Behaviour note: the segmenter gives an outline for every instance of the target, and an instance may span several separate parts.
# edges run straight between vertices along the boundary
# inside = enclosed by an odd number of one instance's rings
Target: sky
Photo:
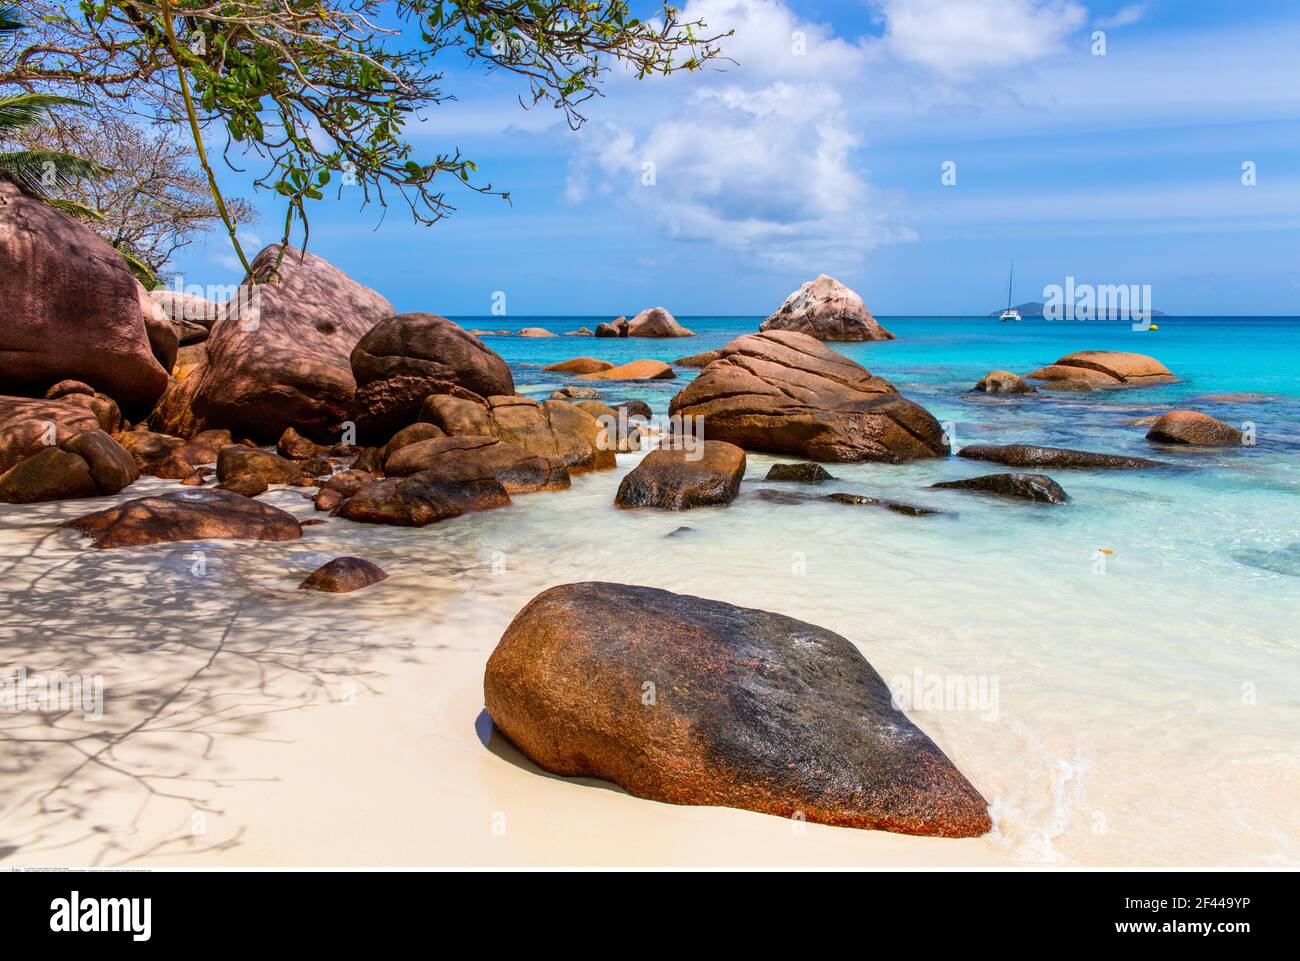
[[[456,214],[432,226],[413,225],[405,209],[360,208],[359,187],[313,204],[309,248],[389,298],[399,310],[486,316],[501,302],[509,316],[628,314],[658,304],[678,315],[765,315],[803,282],[827,272],[859,292],[876,315],[977,315],[1003,307],[1010,263],[1015,261],[1015,302],[1041,300],[1051,284],[1150,284],[1152,308],[1173,315],[1300,315],[1300,4],[1265,0],[1243,3],[1185,0],[688,0],[682,13],[733,33],[719,68],[639,81],[614,69],[577,132],[554,109],[520,107],[521,80],[469,65],[450,50],[443,87],[458,99],[423,112],[410,137],[428,155],[460,149],[511,202],[450,187]],[[227,242],[216,234],[179,256],[175,266],[184,283],[225,284],[240,279]],[[245,238],[254,249],[273,240],[284,213],[274,194],[250,190],[248,176],[224,172],[223,187],[249,197],[262,214]]]

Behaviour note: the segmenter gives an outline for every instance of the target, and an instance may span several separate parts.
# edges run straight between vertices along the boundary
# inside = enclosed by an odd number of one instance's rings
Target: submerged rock
[[[977,392],[1004,394],[1023,394],[1036,392],[1036,388],[1030,385],[1018,375],[1009,371],[1001,370],[994,370],[986,374],[971,390]]]
[[[1001,496],[1052,504],[1065,504],[1071,499],[1056,482],[1046,475],[1021,473],[1005,473],[986,475],[947,482],[935,483],[930,486],[935,489],[948,489],[969,490]]]
[[[127,501],[121,505],[69,521],[67,525],[90,537],[97,548],[111,548],[190,540],[258,540],[283,541],[301,537],[301,527],[292,514],[233,492],[204,488],[190,489]]]
[[[878,506],[899,514],[918,517],[938,515],[946,512],[931,508],[923,507],[889,499],[874,497],[846,492],[837,492],[825,495],[823,499],[850,506]]]
[[[669,413],[684,418],[702,417],[707,438],[728,441],[746,449],[805,457],[811,460],[837,462],[874,461],[899,462],[947,455],[947,446],[941,426],[926,410],[898,393],[892,385],[806,335],[782,330],[738,337],[723,349],[723,355],[702,371],[699,377],[671,400]]]
[[[771,466],[765,479],[773,481],[785,481],[816,484],[835,478],[824,467],[815,463],[796,463],[792,464],[778,463]]]
[[[1184,410],[1165,413],[1155,421],[1146,435],[1147,439],[1155,442],[1199,446],[1240,446],[1243,442],[1243,433],[1235,428],[1204,413]]]
[[[744,452],[733,444],[717,441],[697,441],[694,449],[677,447],[652,450],[622,481],[615,498],[616,506],[626,508],[653,508],[665,510],[681,510],[707,506],[720,506],[728,504],[736,497],[745,471],[746,461]]]
[[[543,769],[562,776],[604,778],[637,796],[670,803],[728,806],[828,824],[932,836],[973,837],[991,830],[987,802],[934,743],[891,703],[890,689],[852,643],[831,631],[782,615],[644,587],[605,583],[578,583],[553,588],[537,596],[516,616],[488,661],[484,682],[485,704],[496,728]]]
[[[1162,462],[1137,457],[1097,453],[1025,444],[991,445],[976,444],[963,446],[957,455],[964,458],[999,463],[1015,467],[1126,469],[1161,467],[1170,466]]]
[[[370,561],[356,557],[346,556],[333,559],[316,570],[299,584],[299,589],[306,589],[336,593],[348,593],[371,585],[386,579],[388,575],[382,568]]]
[[[793,331],[811,336],[821,341],[877,341],[894,339],[894,335],[876,321],[857,293],[828,275],[822,274],[814,280],[805,283],[787,297],[780,307],[761,324],[760,331]]]

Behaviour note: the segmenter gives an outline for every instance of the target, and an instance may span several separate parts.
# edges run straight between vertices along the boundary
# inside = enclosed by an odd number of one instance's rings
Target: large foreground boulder
[[[1146,436],[1148,440],[1159,443],[1199,446],[1238,446],[1242,444],[1244,436],[1241,431],[1209,415],[1196,411],[1180,410],[1166,413],[1155,420]]]
[[[142,291],[120,254],[93,230],[51,206],[23,195],[12,183],[0,177],[0,302],[4,320],[0,324],[0,382],[4,393],[39,397],[53,384],[71,377],[113,398],[133,415],[146,413],[167,387],[167,371],[157,358],[149,337],[155,306]]]
[[[516,616],[488,661],[484,682],[485,703],[495,727],[543,769],[563,776],[603,778],[639,797],[671,803],[727,806],[822,823],[922,835],[972,838],[991,830],[987,803],[942,751],[893,705],[887,684],[848,640],[823,628],[778,614],[649,588],[607,583],[580,583],[551,588],[536,597]]]
[[[568,488],[570,484],[569,472],[558,458],[532,453],[513,444],[501,442],[494,437],[472,436],[444,436],[426,439],[403,445],[388,456],[384,464],[384,473],[390,477],[403,477],[438,468],[452,462],[470,465],[489,473],[511,494]]]
[[[876,321],[858,294],[833,278],[823,274],[814,280],[805,283],[787,297],[780,307],[760,325],[760,331],[796,331],[823,341],[877,341],[894,339],[894,335]]]
[[[420,421],[433,424],[449,436],[492,437],[535,454],[559,460],[571,474],[616,467],[615,451],[601,424],[592,416],[565,401],[549,400],[540,403],[519,395],[486,398],[482,402],[444,395],[430,395],[421,409]]]
[[[1025,444],[994,445],[976,444],[963,446],[958,453],[960,457],[1003,464],[1009,466],[1027,468],[1072,468],[1129,469],[1159,467],[1167,467],[1165,463],[1138,457],[1098,453]]]
[[[361,443],[384,443],[398,430],[416,421],[423,399],[432,393],[477,397],[514,394],[515,386],[507,363],[478,338],[446,318],[430,313],[407,313],[381,320],[362,337],[351,352],[350,363],[357,387],[352,413]]]
[[[1176,379],[1166,367],[1150,356],[1126,352],[1089,350],[1076,352],[1060,358],[1053,364],[1027,374],[1026,379],[1038,381],[1047,389],[1083,389],[1129,387],[1138,387],[1172,382]]]
[[[805,334],[775,330],[736,338],[670,404],[670,415],[703,419],[703,432],[708,438],[728,441],[749,450],[796,455],[818,461],[876,461],[899,462],[946,455],[947,447],[941,426],[925,409],[901,396],[892,385]]]
[[[247,281],[206,340],[206,358],[182,380],[173,382],[149,421],[154,429],[186,438],[207,428],[224,428],[266,444],[274,443],[288,426],[317,441],[336,442],[341,423],[347,418],[355,388],[349,356],[359,340],[373,325],[395,313],[391,304],[378,293],[358,283],[319,256],[289,248],[274,280],[253,286]],[[272,244],[253,260],[254,272],[260,275],[273,266],[280,246]]]
[[[69,521],[67,525],[90,537],[97,548],[111,548],[190,540],[257,540],[280,541],[301,537],[301,525],[290,513],[235,493],[209,488],[188,488],[162,495],[130,500],[118,506]]]
[[[653,307],[642,311],[628,322],[628,336],[648,338],[667,338],[693,336],[694,332],[679,324],[673,315],[663,307]]]
[[[616,506],[624,508],[654,508],[664,510],[681,510],[699,507],[726,505],[735,499],[745,472],[746,458],[742,449],[726,442],[709,440],[677,447],[662,447],[647,454],[632,472],[623,478],[615,498]]]

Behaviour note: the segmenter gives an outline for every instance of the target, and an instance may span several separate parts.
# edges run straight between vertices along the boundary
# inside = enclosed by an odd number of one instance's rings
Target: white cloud
[[[1087,10],[1071,0],[877,0],[886,20],[885,43],[890,53],[904,61],[920,64],[947,76],[958,77],[993,69],[1012,69],[1063,50],[1063,40],[1087,21]]]
[[[1096,26],[1102,29],[1115,29],[1138,23],[1146,14],[1146,3],[1135,3],[1123,7],[1111,15],[1098,18],[1094,22]]]
[[[912,238],[912,233],[896,223],[889,200],[870,187],[855,155],[865,145],[846,108],[846,97],[856,96],[871,54],[867,46],[836,38],[822,25],[800,21],[778,0],[695,0],[683,10],[684,19],[704,19],[711,31],[736,30],[724,43],[724,53],[736,62],[722,71],[691,75],[684,84],[663,83],[650,96],[638,97],[626,85],[610,97],[620,105],[618,120],[597,115],[580,136],[581,155],[565,189],[569,200],[579,202],[593,190],[615,194],[675,237],[705,240],[769,262],[820,270],[856,261],[870,246]]]

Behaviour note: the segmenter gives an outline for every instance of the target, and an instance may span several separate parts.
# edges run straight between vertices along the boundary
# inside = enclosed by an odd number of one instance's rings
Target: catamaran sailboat
[[[1000,315],[1000,322],[1010,322],[1008,321],[1020,322],[1022,318],[1018,311],[1011,307],[1013,278],[1014,278],[1014,261],[1012,261],[1008,284],[1007,307]]]

